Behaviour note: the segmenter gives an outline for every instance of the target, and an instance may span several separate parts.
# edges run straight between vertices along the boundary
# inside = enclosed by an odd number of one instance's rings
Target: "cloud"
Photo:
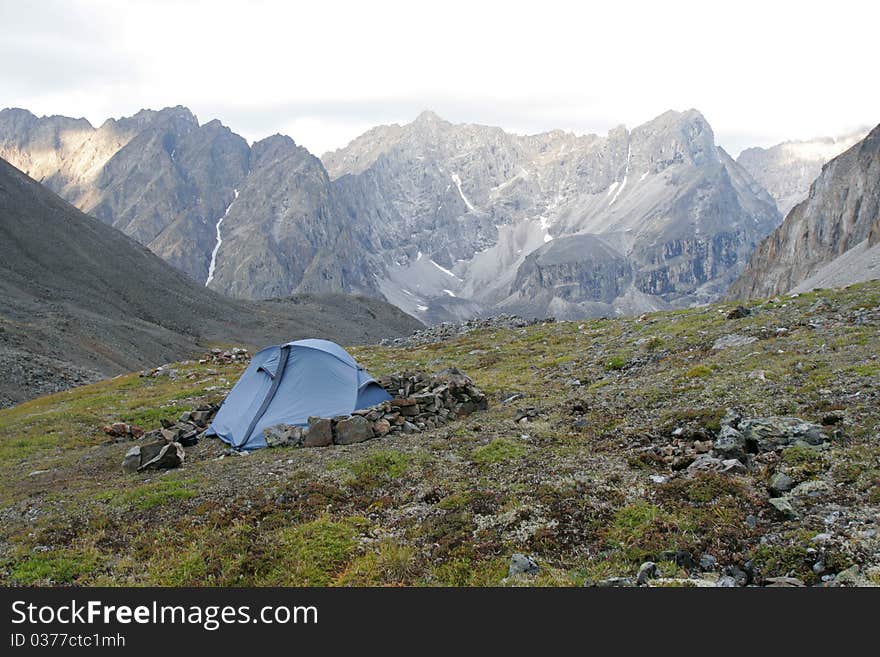
[[[670,109],[698,108],[709,119],[720,141],[735,153],[749,134],[763,142],[835,133],[880,120],[880,85],[872,84],[876,37],[873,32],[880,12],[874,4],[840,0],[831,6],[814,2],[782,3],[746,0],[724,7],[688,0],[654,3],[623,0],[602,3],[445,1],[439,4],[389,1],[316,3],[264,2],[152,2],[99,0],[40,3],[0,0],[0,105],[23,105],[36,112],[86,116],[94,123],[149,107],[185,104],[204,121],[216,117],[251,140],[284,130],[315,153],[345,144],[367,125],[408,121],[428,107],[450,120],[482,123],[530,133],[559,128],[580,132],[603,132],[620,122],[632,127]]]

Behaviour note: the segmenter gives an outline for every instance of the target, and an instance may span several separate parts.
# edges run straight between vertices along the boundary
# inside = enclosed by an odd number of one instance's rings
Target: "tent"
[[[281,424],[306,426],[310,416],[331,417],[350,414],[355,410],[366,408],[390,399],[390,395],[341,347],[333,342],[317,339],[306,339],[263,349],[256,354],[225,400],[207,431],[207,435],[215,435],[236,449],[249,451],[267,446],[262,429]]]

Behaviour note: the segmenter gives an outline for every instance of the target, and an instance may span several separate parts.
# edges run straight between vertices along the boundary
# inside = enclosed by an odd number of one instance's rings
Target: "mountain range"
[[[228,298],[195,282],[116,229],[87,216],[9,164],[0,159],[0,371],[0,408],[31,397],[147,366],[153,366],[191,356],[211,345],[263,346],[289,340],[320,335],[348,344],[374,342],[391,335],[407,335],[422,324],[393,306],[376,299],[341,295],[298,295],[291,298],[260,302]]]
[[[427,323],[504,311],[569,318],[682,307],[718,299],[740,274],[753,250],[782,221],[781,211],[802,191],[802,179],[790,180],[793,168],[813,167],[845,142],[838,140],[822,148],[749,150],[735,160],[716,144],[711,126],[698,111],[668,112],[632,130],[619,126],[603,137],[554,131],[522,137],[488,125],[452,124],[426,111],[409,124],[377,126],[341,149],[317,158],[288,137],[276,135],[250,145],[216,120],[203,124],[184,106],[108,120],[96,129],[84,119],[37,117],[23,109],[0,111],[0,155],[87,213],[123,231],[199,283],[224,294],[247,299],[266,299],[300,293],[348,292],[382,298]]]

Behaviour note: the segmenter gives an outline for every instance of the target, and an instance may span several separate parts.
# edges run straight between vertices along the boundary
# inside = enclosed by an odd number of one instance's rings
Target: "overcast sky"
[[[837,134],[880,122],[880,85],[877,80],[879,2],[849,0],[784,2],[768,0],[628,2],[484,1],[394,2],[381,0],[288,2],[54,1],[0,0],[0,107],[21,106],[39,114],[86,116],[93,124],[148,108],[185,104],[204,122],[216,118],[251,141],[281,131],[317,154],[340,147],[374,124],[411,121],[425,107],[452,121],[497,125],[514,132],[538,132],[555,128],[601,134],[621,122],[631,128],[669,109],[699,108],[714,128],[718,141],[734,154],[748,145],[768,145],[787,139]]]

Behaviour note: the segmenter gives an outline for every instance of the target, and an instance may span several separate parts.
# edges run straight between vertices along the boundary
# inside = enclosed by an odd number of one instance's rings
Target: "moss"
[[[703,364],[692,367],[683,375],[687,378],[706,378],[711,376],[713,370],[709,367]]]
[[[146,510],[174,501],[179,501],[194,498],[197,492],[194,479],[163,479],[158,481],[148,483],[123,493],[119,499],[119,503],[133,506],[139,510]],[[104,499],[111,499],[104,493]]]
[[[799,482],[814,478],[826,470],[828,465],[824,456],[813,448],[801,445],[794,445],[783,450],[781,460],[785,471],[794,481]]]
[[[385,485],[392,481],[401,477],[408,471],[412,460],[408,454],[395,450],[377,450],[370,452],[367,456],[360,460],[345,464],[351,475],[348,484],[356,487],[368,489]]]
[[[30,585],[39,583],[68,584],[74,583],[78,579],[91,573],[97,568],[100,561],[98,553],[93,550],[78,551],[74,550],[44,552],[32,555],[28,559],[13,566],[11,570],[12,580],[22,585]]]
[[[618,354],[611,357],[605,362],[604,366],[607,371],[616,371],[624,369],[628,361],[627,357],[623,355]]]
[[[709,431],[717,434],[721,428],[721,421],[724,417],[727,410],[723,407],[709,407],[707,408],[691,408],[677,409],[663,413],[661,423],[665,431],[669,431],[682,425],[692,423],[704,428]]]
[[[308,523],[280,531],[278,535],[278,553],[272,568],[264,578],[264,583],[282,586],[328,586],[343,572],[354,554],[357,544],[355,538],[359,530],[368,524],[363,518],[351,518],[341,522],[335,522],[325,517]]]
[[[488,444],[474,450],[471,454],[472,460],[479,464],[486,465],[498,463],[509,460],[522,457],[526,452],[526,448],[510,439],[502,438],[498,438]]]
[[[411,585],[417,571],[416,550],[412,545],[404,544],[394,540],[387,539],[378,544],[361,556],[353,560],[341,574],[336,577],[334,584],[344,586]]]

